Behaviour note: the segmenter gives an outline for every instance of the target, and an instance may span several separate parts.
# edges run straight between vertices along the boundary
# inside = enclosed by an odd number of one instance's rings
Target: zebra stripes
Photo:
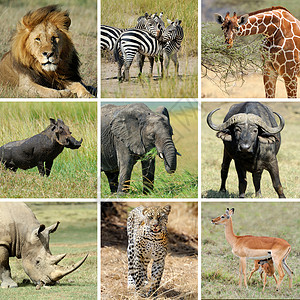
[[[147,32],[142,30],[136,29],[130,29],[122,33],[119,38],[115,43],[114,52],[115,59],[118,63],[118,76],[119,80],[124,79],[127,81],[129,80],[129,69],[135,56],[138,52],[143,55],[153,57],[158,55],[162,55],[163,45],[169,41],[174,40],[177,35],[177,30],[174,22],[164,30],[162,35],[158,39],[152,36]],[[123,65],[125,65],[125,70],[121,79],[121,72]],[[119,52],[123,53],[121,58]]]
[[[111,51],[112,50],[113,50],[116,40],[118,39],[122,32],[126,30],[127,29],[122,29],[105,25],[101,25],[100,30],[100,40],[101,50],[105,50],[107,49]]]
[[[181,47],[182,39],[183,41],[184,35],[183,29],[180,25],[182,21],[177,19],[173,22],[172,21],[168,19],[168,23],[172,25],[172,22],[176,28],[176,38],[168,42],[165,46],[163,50],[164,60],[165,58],[165,68],[168,70],[170,59],[174,62],[175,67],[175,71],[178,75],[179,68],[179,64],[177,54]],[[162,73],[163,75],[163,71],[162,69]]]
[[[177,54],[181,47],[181,44],[184,36],[183,29],[180,25],[182,21],[177,19],[173,22],[168,19],[168,23],[173,25],[176,29],[176,35],[175,39],[172,40],[167,42],[163,47],[163,56],[159,57],[161,64],[161,73],[163,77],[164,75],[164,67],[163,60],[165,60],[165,68],[168,70],[170,59],[174,62],[175,70],[176,74],[178,74],[179,68],[179,64]],[[140,74],[141,76],[143,67],[145,56],[139,53],[137,55],[137,60],[140,71],[139,76]],[[150,63],[150,76],[152,76],[153,72],[154,57],[149,57]],[[164,23],[162,26],[164,29]]]
[[[100,30],[100,40],[101,50],[107,50],[105,49],[112,51],[114,47],[114,45],[117,39],[118,39],[122,32],[123,32],[129,29],[122,29],[115,27],[105,25],[101,25]],[[134,28],[145,30],[155,37],[159,37],[161,33],[161,20],[162,12],[159,17],[155,14],[151,16],[149,16],[147,12],[145,15],[138,18],[136,27]]]

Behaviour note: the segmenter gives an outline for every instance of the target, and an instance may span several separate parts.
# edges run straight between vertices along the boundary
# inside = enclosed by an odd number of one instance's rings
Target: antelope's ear
[[[229,216],[232,216],[234,213],[234,208],[230,209],[228,212]]]
[[[222,25],[224,21],[224,20],[223,16],[217,13],[215,13],[214,16],[216,22]]]
[[[247,14],[243,15],[239,18],[238,23],[240,26],[245,25],[243,24],[247,23],[249,16],[250,15]]]

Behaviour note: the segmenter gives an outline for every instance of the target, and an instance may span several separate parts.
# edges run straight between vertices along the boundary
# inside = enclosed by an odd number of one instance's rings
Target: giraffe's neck
[[[264,13],[256,14],[258,15],[249,16],[248,21],[245,25],[241,26],[237,34],[238,35],[243,36],[259,34],[262,34],[268,37],[270,37],[276,34],[280,27],[281,22],[279,17],[275,18],[279,21],[273,23],[271,15],[274,13],[270,12],[268,14]]]

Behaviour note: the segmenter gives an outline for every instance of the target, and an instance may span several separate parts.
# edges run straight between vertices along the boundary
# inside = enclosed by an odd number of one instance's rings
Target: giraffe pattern
[[[216,14],[216,21],[221,24],[224,32],[226,42],[231,49],[236,35],[243,36],[258,34],[263,34],[265,37],[262,44],[263,58],[264,67],[263,68],[263,76],[266,98],[274,98],[275,96],[277,78],[281,75],[284,80],[288,98],[297,98],[297,76],[299,76],[300,66],[299,56],[300,48],[300,21],[293,16],[286,8],[278,6],[261,10],[240,16],[235,13],[231,18],[228,11],[224,19],[220,14]]]

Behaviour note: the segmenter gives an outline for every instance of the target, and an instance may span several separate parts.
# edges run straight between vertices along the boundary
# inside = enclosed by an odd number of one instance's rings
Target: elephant
[[[174,173],[177,165],[177,155],[179,155],[172,140],[173,130],[170,124],[169,112],[166,108],[161,106],[154,112],[142,103],[134,103],[120,106],[109,104],[102,106],[101,111],[101,170],[106,174],[110,187],[111,193],[123,193],[129,191],[131,174],[134,166],[138,160],[141,160],[143,180],[143,193],[146,194],[153,190],[155,167],[155,158],[145,154],[155,147],[160,158],[164,160],[165,169],[169,173]]]

